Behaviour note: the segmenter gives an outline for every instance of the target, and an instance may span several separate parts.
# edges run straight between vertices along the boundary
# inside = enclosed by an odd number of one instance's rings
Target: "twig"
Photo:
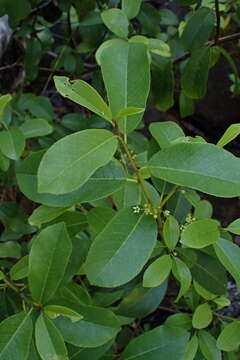
[[[136,162],[132,156],[127,144],[124,140],[118,126],[118,122],[115,120],[114,119],[114,123],[116,134],[118,137],[129,160],[130,163],[136,175],[137,181],[141,188],[146,198],[152,209],[154,208],[154,205],[150,195],[147,190],[140,175],[138,166]]]
[[[18,66],[22,66],[22,65],[18,63],[14,63],[12,64],[0,67],[0,71],[4,71],[15,67]]]
[[[31,10],[31,11],[29,15],[31,16],[39,12],[40,11],[44,8],[48,6],[52,1],[53,0],[49,0],[47,1],[42,3],[37,7]]]
[[[221,20],[220,15],[219,4],[219,0],[215,0],[215,4],[216,20],[216,30],[214,44],[218,44],[218,42],[220,34],[220,22]]]
[[[235,318],[219,314],[220,313],[214,312],[213,313],[214,315],[225,320],[236,321],[240,321],[240,318]]]
[[[239,33],[235,33],[231,35],[226,36],[218,38],[218,45],[221,44],[226,43],[232,41],[239,40],[240,38],[240,31]],[[174,60],[173,61],[174,65],[175,64],[179,63],[187,59],[191,56],[191,53],[187,53],[179,57]],[[215,40],[213,40],[206,43],[206,46],[211,47],[215,46],[216,45]]]

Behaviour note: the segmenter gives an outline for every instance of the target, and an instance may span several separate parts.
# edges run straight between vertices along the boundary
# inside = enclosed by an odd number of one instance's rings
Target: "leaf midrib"
[[[24,324],[28,319],[29,314],[26,314],[25,318],[23,318],[23,319],[11,337],[4,347],[1,351],[1,357],[6,350],[7,350],[11,343],[12,341],[13,343],[14,339],[20,331],[24,325]]]
[[[227,181],[225,182],[231,183],[235,185],[240,185],[240,182],[235,182],[226,178],[222,178],[211,175],[206,175],[201,172],[195,172],[188,170],[176,169],[176,168],[161,166],[157,166],[149,165],[150,171],[152,170],[150,169],[164,170],[168,170],[176,172],[188,174],[193,175],[200,175],[205,178],[209,178],[218,180],[223,181]],[[178,185],[182,185],[183,184],[179,184],[175,183]]]
[[[143,213],[143,215],[139,217],[137,222],[134,225],[132,229],[127,236],[124,241],[125,242],[122,242],[120,247],[117,250],[110,258],[107,263],[103,266],[102,270],[98,273],[97,278],[101,276],[102,272],[104,272],[105,268],[110,264],[120,251],[125,245],[129,238],[133,233],[134,232],[141,221],[144,215]],[[100,237],[102,233],[103,233],[106,228],[105,226],[103,230],[98,236]],[[113,218],[107,226],[109,225],[109,227],[112,221],[113,223],[114,218],[113,216]],[[96,242],[96,239],[95,240]]]

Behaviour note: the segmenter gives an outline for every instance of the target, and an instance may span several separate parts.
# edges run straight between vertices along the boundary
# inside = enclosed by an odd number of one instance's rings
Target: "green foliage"
[[[195,100],[202,99],[207,92],[209,72],[224,55],[232,70],[233,95],[239,94],[238,73],[230,48],[224,44],[239,37],[228,35],[234,25],[240,25],[239,7],[233,2],[221,1],[219,14],[216,1],[177,0],[185,9],[181,18],[162,2],[135,0],[57,0],[43,2],[39,0],[0,0],[0,16],[8,13],[14,43],[21,44],[19,58],[8,69],[21,67],[21,83],[12,80],[8,91],[1,84],[0,108],[0,218],[1,224],[0,251],[0,360],[156,360],[162,359],[175,360],[238,360],[240,356],[239,319],[224,315],[220,310],[232,304],[227,294],[229,274],[240,289],[240,250],[232,235],[240,235],[240,219],[231,219],[222,225],[208,195],[229,198],[240,196],[240,161],[238,156],[222,148],[239,136],[239,123],[231,124],[215,145],[202,136],[189,137],[180,121],[154,121],[144,111],[154,106],[160,120],[172,108],[183,118],[195,113]],[[6,53],[0,75],[4,77],[4,66],[8,58]]]

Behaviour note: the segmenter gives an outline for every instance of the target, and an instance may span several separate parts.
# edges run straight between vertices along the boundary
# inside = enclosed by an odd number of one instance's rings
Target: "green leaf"
[[[29,314],[22,312],[15,315],[9,317],[2,321],[0,325],[0,360],[26,360],[29,352],[33,329],[32,321]]]
[[[205,289],[213,293],[218,295],[222,295],[226,293],[227,287],[227,282],[226,273],[224,268],[218,260],[206,254],[198,252],[197,255],[198,259],[196,263],[191,268],[191,272],[194,280],[195,280]],[[186,250],[188,249],[183,249]]]
[[[156,177],[175,184],[185,186],[213,195],[221,197],[235,197],[240,195],[240,160],[228,152],[214,145],[205,143],[180,143],[172,146],[159,152],[152,157],[149,163],[149,169],[152,175]],[[206,159],[208,159],[208,164],[206,167]]]
[[[199,344],[200,349],[206,360],[220,360],[222,359],[221,352],[217,349],[216,345],[216,341],[214,337],[208,332],[204,330],[202,330],[198,332]]]
[[[159,145],[161,149],[167,148],[168,147],[172,145],[171,143],[175,140],[181,137],[185,136],[183,131],[182,130],[176,123],[168,121],[164,122],[162,122],[152,123],[149,128],[152,135],[155,139]]]
[[[196,335],[193,335],[191,339],[189,341],[187,345],[187,347],[183,357],[182,360],[194,360],[198,349],[198,339]]]
[[[142,113],[144,112],[144,108],[130,107],[126,107],[128,108],[125,108],[119,111],[120,112],[116,115],[115,120],[119,120],[127,116],[129,116]]]
[[[111,112],[108,106],[96,90],[83,80],[78,80],[70,81],[69,78],[62,76],[54,76],[55,85],[57,90],[62,96],[66,97],[75,102],[87,108],[98,115],[106,120],[111,122],[112,118]]]
[[[97,169],[107,164],[112,159],[117,147],[117,139],[109,131],[100,129],[91,129],[82,131],[69,135],[58,141],[45,153],[41,161],[38,171],[38,187],[40,192],[45,192],[55,194],[60,194],[69,193],[77,189],[86,182]]]
[[[165,325],[169,327],[185,329],[185,330],[189,330],[192,328],[192,324],[191,315],[186,313],[178,313],[168,317],[164,324]]]
[[[219,225],[220,225],[218,221],[211,219],[205,219],[201,220],[195,221],[190,224],[182,231],[181,238],[180,242],[185,246],[198,249],[203,248],[212,244],[216,243],[216,242],[220,237]]]
[[[166,293],[167,287],[167,282],[165,282],[158,287],[150,288],[152,289],[147,288],[143,288],[141,284],[139,284],[132,290],[128,296],[125,296],[118,306],[117,313],[121,315],[136,318],[141,318],[146,316],[156,310],[159,305],[163,299]]]
[[[227,352],[237,350],[240,344],[240,339],[239,335],[240,329],[240,322],[238,321],[234,321],[227,325],[226,325],[220,334],[217,339],[217,345],[218,349],[222,350]]]
[[[203,287],[196,281],[193,282],[195,291],[202,297],[207,300],[212,300],[216,298],[217,296],[218,295],[211,293],[213,292],[210,292]]]
[[[160,60],[159,56],[157,59],[153,54],[154,54],[158,55],[162,57],[169,57],[171,56],[171,52],[170,48],[168,44],[162,40],[155,38],[150,39],[146,38],[148,40],[147,43],[147,45],[150,52],[151,50],[152,59],[156,66],[158,66]],[[174,79],[173,80],[174,82]]]
[[[178,221],[176,220],[174,216],[170,215],[169,215],[163,226],[163,238],[165,243],[170,250],[174,250],[178,241],[180,232]]]
[[[212,9],[206,7],[202,7],[195,12],[190,18],[184,28],[181,38],[183,44],[186,50],[192,50],[197,49],[204,45],[211,35],[215,25],[215,15]]]
[[[128,30],[129,22],[125,12],[120,9],[116,8],[111,8],[113,9],[108,9],[102,12],[101,15],[103,21],[107,28],[111,31],[116,35],[123,38],[127,38],[128,34]]]
[[[42,313],[38,318],[36,322],[35,334],[36,346],[39,353],[42,359],[43,360],[50,360],[54,359],[58,360],[68,360],[67,350],[65,345],[61,334],[51,320],[50,320]]]
[[[143,286],[146,287],[155,287],[161,285],[168,277],[171,271],[172,267],[172,259],[170,255],[163,255],[156,260],[151,264],[149,266],[144,273],[143,280]]]
[[[45,205],[59,207],[69,207],[78,203],[87,202],[103,198],[113,193],[121,188],[126,183],[126,175],[121,164],[115,159],[99,169],[98,169],[86,183],[78,189],[68,194],[60,195],[41,193],[37,192],[37,170],[44,153],[40,150],[39,152],[33,153],[22,162],[17,169],[17,178],[18,184],[22,192],[30,199],[34,201]]]
[[[97,52],[96,56],[100,64],[103,77],[113,118],[123,109],[129,107],[138,107],[145,108],[150,86],[150,65],[146,45],[140,43],[128,42],[121,40],[109,40],[101,45]],[[119,121],[119,125],[121,132],[128,133],[135,129],[141,121],[143,114],[136,114],[129,117],[125,117]]]
[[[43,118],[50,121],[54,118],[54,110],[52,105],[50,99],[44,96],[31,96],[30,100],[27,105],[28,105],[27,108],[32,114],[33,115],[38,118]],[[36,39],[38,43],[40,42]]]
[[[67,208],[61,208],[51,207],[43,205],[41,205],[37,208],[36,208],[28,219],[28,221],[30,225],[39,227],[43,224],[51,221],[64,213],[69,209]]]
[[[4,1],[1,1],[1,11],[4,10],[3,14],[8,14],[9,18],[10,25],[11,27],[15,27],[17,26],[19,21],[22,20],[28,16],[31,10],[31,6],[29,2],[26,0],[21,1],[21,3],[18,3],[14,4],[10,1],[6,0],[2,0]]]
[[[202,220],[207,218],[211,218],[213,213],[213,207],[211,203],[207,200],[199,200],[195,206],[195,210],[193,216],[195,218],[198,220]]]
[[[213,299],[214,302],[217,306],[217,310],[221,310],[223,308],[231,305],[231,302],[226,296],[223,296]]]
[[[240,271],[239,267],[240,261],[240,248],[235,244],[229,241],[222,238],[221,237],[215,245],[214,244],[214,249],[218,258],[223,265],[227,270],[233,277],[237,283],[237,287],[240,288]]]
[[[104,228],[107,224],[114,216],[116,213],[112,208],[104,207],[95,207],[90,210],[87,215],[88,224],[91,231],[95,235],[99,234]]]
[[[180,111],[181,118],[184,118],[190,116],[194,113],[195,107],[194,101],[190,98],[185,95],[183,91],[181,91],[179,99],[179,103]]]
[[[7,241],[9,242],[0,243],[0,258],[20,258],[21,256],[21,247],[19,243],[12,241]]]
[[[12,97],[10,94],[4,94],[6,95],[1,95],[0,98],[0,123],[4,123],[3,114],[4,114],[4,110],[7,104],[11,101]]]
[[[139,11],[141,6],[142,0],[122,0],[122,9],[125,13],[129,19],[132,19],[138,15]]]
[[[72,305],[71,307],[83,315],[83,320],[74,323],[69,319],[65,317],[58,317],[54,322],[62,334],[65,341],[76,346],[87,348],[94,348],[102,345],[113,339],[120,330],[119,322],[116,316],[110,310],[93,306],[82,306],[78,304],[77,306]]]
[[[190,287],[192,278],[191,273],[187,265],[181,260],[177,258],[173,258],[173,269],[172,269],[174,277],[180,282],[180,288],[179,293],[175,301],[176,302],[187,292]]]
[[[29,270],[29,257],[30,256],[26,255],[15,264],[13,266],[10,271],[10,278],[13,280],[17,280],[22,279],[28,276]]]
[[[47,120],[39,118],[37,119],[32,119],[25,122],[24,123],[20,128],[26,138],[30,138],[44,136],[49,134],[53,132],[53,127],[49,124]]]
[[[0,149],[3,154],[7,157],[13,160],[17,160],[21,155],[24,149],[25,145],[25,139],[23,134],[19,127],[12,127],[8,129],[10,130],[5,130],[0,132]]]
[[[153,98],[157,108],[161,111],[166,111],[171,108],[174,104],[174,81],[173,68],[173,64],[171,59],[165,58],[162,56],[152,54],[152,88]]]
[[[65,301],[65,300],[72,304],[79,306],[92,304],[92,300],[89,295],[87,289],[84,288],[74,282],[69,282],[66,286],[62,287],[59,288],[58,293],[59,297]]]
[[[59,316],[64,316],[70,319],[73,323],[76,322],[77,322],[83,319],[83,316],[78,313],[75,311],[67,307],[59,305],[46,305],[43,310],[44,312],[49,318],[54,319],[58,317]]]
[[[199,306],[195,309],[192,320],[193,327],[197,329],[201,329],[205,328],[212,322],[213,316],[211,308],[207,303],[204,303],[204,304],[197,305]]]
[[[137,337],[130,342],[123,353],[123,360],[157,360],[161,359],[176,360],[181,360],[185,350],[189,336],[187,331],[181,329],[166,327],[168,326],[159,326],[154,329],[147,332]]]
[[[5,172],[9,169],[10,164],[10,160],[2,154],[1,150],[0,152],[0,169]]]
[[[92,284],[105,287],[114,287],[126,283],[135,277],[141,270],[149,258],[156,243],[157,231],[155,220],[150,216],[144,214],[135,214],[131,208],[124,208],[117,213],[96,237],[91,247],[84,267],[89,280]],[[135,262],[131,261],[134,256]]]
[[[157,9],[149,3],[146,3],[145,0],[142,4],[138,18],[139,21],[142,26],[142,30],[141,28],[142,33],[145,33],[149,35],[157,35],[160,31],[160,24],[161,16],[159,10]]]
[[[104,354],[108,351],[112,344],[112,341],[109,341],[109,342],[99,347],[93,348],[81,348],[68,344],[68,348],[69,358],[71,360],[80,360],[78,359],[87,360],[96,360],[103,359]]]
[[[181,79],[183,91],[185,95],[191,99],[199,99],[205,96],[207,88],[208,75],[210,64],[210,56],[211,58],[210,48],[206,47],[193,51],[192,55],[185,66],[183,70]]]
[[[229,126],[218,142],[217,145],[217,146],[222,147],[229,143],[237,137],[240,133],[240,125],[238,122],[237,124],[233,124]]]
[[[30,251],[29,260],[29,286],[34,300],[39,303],[46,303],[54,294],[62,281],[72,250],[72,245],[64,223],[59,223],[48,227],[40,232],[38,236],[35,238]]]
[[[113,194],[113,198],[114,202],[115,203],[117,208],[120,209],[132,206],[139,205],[141,202],[141,189],[138,183],[137,182],[127,181],[125,185],[118,191]]]
[[[233,221],[233,222],[228,225],[225,229],[226,230],[234,234],[240,235],[240,218]]]

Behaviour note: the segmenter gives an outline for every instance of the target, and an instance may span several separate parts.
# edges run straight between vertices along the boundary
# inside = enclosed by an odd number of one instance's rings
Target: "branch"
[[[230,35],[219,38],[218,37],[217,45],[225,43],[232,41],[239,40],[240,38],[240,32],[238,33],[237,33]],[[177,58],[172,62],[175,64],[176,64],[183,61],[187,59],[191,56],[191,52],[190,54],[189,52]],[[216,44],[215,40],[213,40],[206,43],[206,46],[211,47],[215,46]]]
[[[0,67],[0,71],[4,71],[18,66],[22,66],[22,65],[18,63],[14,63],[12,64]]]
[[[29,15],[31,16],[37,13],[41,10],[49,5],[52,1],[53,0],[49,0],[47,1],[42,3],[37,7],[31,10],[30,14]]]
[[[214,43],[217,44],[218,44],[218,42],[220,34],[220,22],[221,20],[220,15],[219,4],[219,0],[215,0],[215,4],[216,20],[216,30]]]

